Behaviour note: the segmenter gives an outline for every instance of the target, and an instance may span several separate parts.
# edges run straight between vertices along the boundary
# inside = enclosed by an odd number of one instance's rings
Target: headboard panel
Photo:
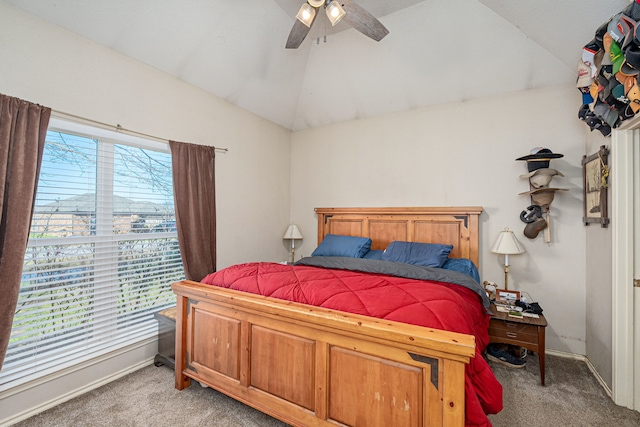
[[[479,207],[395,207],[393,208],[315,208],[318,219],[318,245],[323,241],[325,234],[334,234],[367,237],[372,239],[371,249],[385,249],[391,241],[398,240],[415,242],[449,244],[454,245],[450,257],[457,258],[469,258],[479,267],[479,217],[483,209]]]

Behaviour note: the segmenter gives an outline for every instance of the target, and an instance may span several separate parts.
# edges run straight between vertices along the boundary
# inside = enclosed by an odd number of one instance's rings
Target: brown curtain
[[[216,220],[215,197],[215,147],[199,145],[170,141],[172,161],[174,195],[177,232],[186,279],[198,281],[216,269]]]
[[[18,298],[26,248],[30,228],[48,123],[52,109],[0,94],[0,251],[0,368],[4,361],[11,333],[11,329]]]

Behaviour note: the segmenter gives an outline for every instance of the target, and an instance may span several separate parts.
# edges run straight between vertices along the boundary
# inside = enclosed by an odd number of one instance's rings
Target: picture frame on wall
[[[608,178],[609,174],[608,157],[609,151],[605,146],[601,146],[599,151],[589,156],[583,156],[582,164],[583,170],[583,185],[584,213],[583,220],[586,227],[591,223],[600,223],[602,227],[607,227],[609,223],[607,208]]]

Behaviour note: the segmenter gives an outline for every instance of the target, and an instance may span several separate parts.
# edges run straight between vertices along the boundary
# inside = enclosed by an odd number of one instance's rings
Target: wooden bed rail
[[[472,336],[341,312],[216,287],[190,281],[172,283],[172,289],[177,295],[176,338],[176,388],[183,389],[194,379],[292,425],[299,426],[372,425],[433,426],[464,426],[465,366],[475,354],[475,342]]]

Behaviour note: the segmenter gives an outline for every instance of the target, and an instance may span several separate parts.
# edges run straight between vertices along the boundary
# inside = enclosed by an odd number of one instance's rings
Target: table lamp
[[[304,239],[300,232],[298,228],[295,224],[291,224],[287,229],[283,237],[284,240],[291,240],[291,263],[295,262],[294,261],[295,243],[295,239]]]
[[[515,236],[513,232],[512,233],[507,226],[498,236],[491,250],[492,253],[505,255],[505,264],[504,268],[505,274],[505,290],[508,290],[509,255],[514,255],[524,253],[525,249]]]

